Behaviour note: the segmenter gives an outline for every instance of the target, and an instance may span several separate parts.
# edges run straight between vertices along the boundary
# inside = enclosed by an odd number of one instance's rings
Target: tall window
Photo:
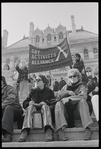
[[[56,41],[56,36],[54,36],[54,41]]]
[[[40,37],[38,36],[36,36],[36,43],[37,45],[40,41]]]
[[[51,43],[51,34],[48,34],[47,37],[47,44],[50,45]]]
[[[86,49],[84,49],[84,59],[89,59],[89,57],[88,50]]]
[[[42,43],[44,43],[44,38],[42,38]]]
[[[47,41],[48,43],[51,42],[51,34],[48,34],[47,37]]]
[[[63,38],[63,33],[61,31],[59,34],[59,40],[61,41]]]
[[[97,58],[98,56],[98,49],[97,48],[93,48],[94,58]]]

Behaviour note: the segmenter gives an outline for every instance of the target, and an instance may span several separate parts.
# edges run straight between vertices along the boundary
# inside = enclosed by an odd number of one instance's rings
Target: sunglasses
[[[43,80],[40,78],[36,78],[36,82],[39,82]]]
[[[69,76],[69,78],[76,78],[78,76],[74,75],[73,76]]]

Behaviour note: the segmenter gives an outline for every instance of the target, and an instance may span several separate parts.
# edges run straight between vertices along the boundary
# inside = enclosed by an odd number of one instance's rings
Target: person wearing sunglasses
[[[30,134],[30,129],[33,129],[32,122],[33,115],[35,111],[40,110],[41,110],[42,115],[43,119],[43,126],[45,133],[45,137],[46,135],[45,140],[48,141],[52,141],[53,139],[53,135],[54,127],[52,123],[52,120],[50,106],[50,101],[54,99],[55,97],[54,98],[54,93],[48,86],[47,88],[48,80],[44,75],[38,75],[36,78],[36,87],[31,89],[31,90],[28,97],[27,98],[23,103],[23,107],[26,111],[24,118],[23,124],[21,132],[21,134],[18,141],[21,142],[22,142],[26,141],[27,135]]]
[[[84,63],[82,59],[81,60],[81,55],[79,53],[75,53],[75,61],[72,67],[73,68],[77,68],[79,70],[82,75],[82,82],[86,85],[88,81],[88,78],[86,72]]]
[[[88,140],[91,139],[91,130],[89,126],[93,123],[93,122],[90,116],[89,109],[87,102],[86,103],[87,97],[87,89],[82,82],[82,76],[78,69],[75,68],[73,69],[68,70],[68,81],[67,83],[62,89],[58,96],[59,99],[60,97],[60,101],[57,102],[55,108],[56,127],[57,130],[60,135],[60,139],[63,140],[68,140],[68,139],[65,135],[64,131],[66,127],[75,127],[74,123],[74,119],[81,119],[82,125],[85,131],[84,140]]]

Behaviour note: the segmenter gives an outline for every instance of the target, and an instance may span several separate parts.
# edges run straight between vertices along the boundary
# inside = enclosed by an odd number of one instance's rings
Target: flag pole
[[[68,43],[67,36],[67,31],[66,33],[66,39]],[[69,69],[72,69],[72,65],[68,66],[71,68]]]

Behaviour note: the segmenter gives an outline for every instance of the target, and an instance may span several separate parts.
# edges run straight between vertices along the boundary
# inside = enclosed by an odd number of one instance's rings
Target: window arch
[[[48,34],[47,37],[47,42],[51,42],[51,34]]]
[[[40,42],[40,38],[37,34],[36,39],[36,43],[39,43]]]
[[[98,49],[97,48],[93,48],[93,52],[94,54],[98,53]]]
[[[94,58],[97,58],[98,56],[98,49],[97,48],[93,48]]]
[[[63,38],[63,33],[61,31],[59,34],[59,40],[62,40]]]
[[[90,58],[89,57],[88,49],[84,49],[84,58],[86,59]]]

